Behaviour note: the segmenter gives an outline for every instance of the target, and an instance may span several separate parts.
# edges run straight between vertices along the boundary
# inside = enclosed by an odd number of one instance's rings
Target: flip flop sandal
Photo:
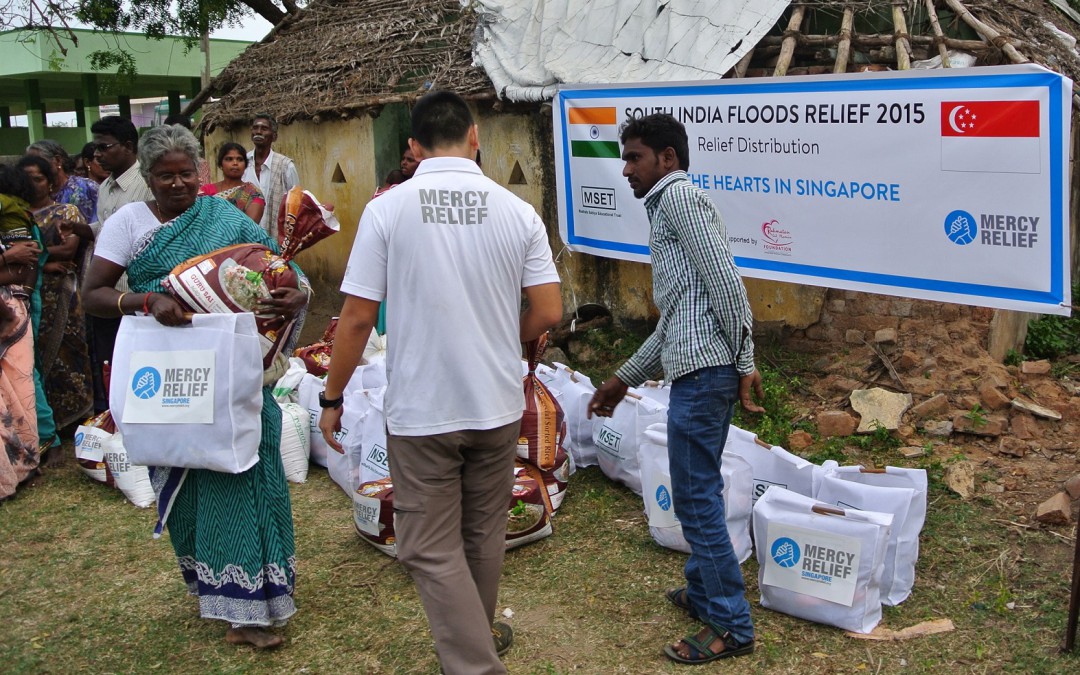
[[[754,640],[741,644],[736,641],[727,630],[722,632],[710,624],[706,624],[704,630],[697,634],[686,636],[680,640],[688,647],[689,657],[682,656],[673,645],[666,645],[663,652],[670,659],[678,663],[691,665],[707,663],[715,660],[740,656],[752,653],[754,649]],[[724,648],[718,652],[711,651],[710,647],[718,638],[723,642]],[[705,633],[703,639],[697,638],[701,633]]]
[[[492,625],[492,634],[496,649],[497,655],[501,657],[510,649],[513,639],[513,633],[512,629],[508,624],[501,622],[494,622]]]
[[[681,587],[677,588],[670,588],[665,591],[666,598],[676,607],[687,612],[690,617],[696,620],[700,620],[696,611],[691,604],[689,599],[688,592],[686,587]]]

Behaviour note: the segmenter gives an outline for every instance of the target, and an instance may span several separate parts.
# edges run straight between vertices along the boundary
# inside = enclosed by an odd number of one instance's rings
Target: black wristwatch
[[[336,409],[341,408],[343,404],[344,396],[340,396],[334,399],[325,399],[325,391],[320,391],[318,396],[320,407],[324,409]]]

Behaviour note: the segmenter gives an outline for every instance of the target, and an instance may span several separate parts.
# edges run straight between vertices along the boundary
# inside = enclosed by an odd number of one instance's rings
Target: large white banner
[[[1068,147],[1071,80],[1033,65],[948,70],[751,79],[669,84],[563,87],[557,95],[553,111],[561,236],[572,250],[613,258],[649,262],[649,225],[642,200],[636,200],[622,172],[618,129],[628,119],[655,112],[671,113],[687,127],[690,156],[689,178],[711,196],[722,214],[734,257],[744,276],[917,298],[1066,315],[1070,312],[1068,189]]]

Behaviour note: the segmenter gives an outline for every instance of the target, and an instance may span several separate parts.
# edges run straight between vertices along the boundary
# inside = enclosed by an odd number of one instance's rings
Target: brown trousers
[[[388,435],[388,452],[394,487],[395,528],[398,559],[412,575],[426,612],[443,672],[447,675],[483,675],[507,673],[495,651],[491,628],[496,609],[499,579],[504,558],[507,515],[513,481],[513,467],[521,421],[490,430],[471,430],[417,437]]]

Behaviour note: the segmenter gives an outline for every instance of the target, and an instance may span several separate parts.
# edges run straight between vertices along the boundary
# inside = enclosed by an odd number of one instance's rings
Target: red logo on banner
[[[1020,100],[1016,101],[995,101],[941,102],[941,136],[963,137],[1038,137],[1040,117],[1039,112],[1039,100]]]

